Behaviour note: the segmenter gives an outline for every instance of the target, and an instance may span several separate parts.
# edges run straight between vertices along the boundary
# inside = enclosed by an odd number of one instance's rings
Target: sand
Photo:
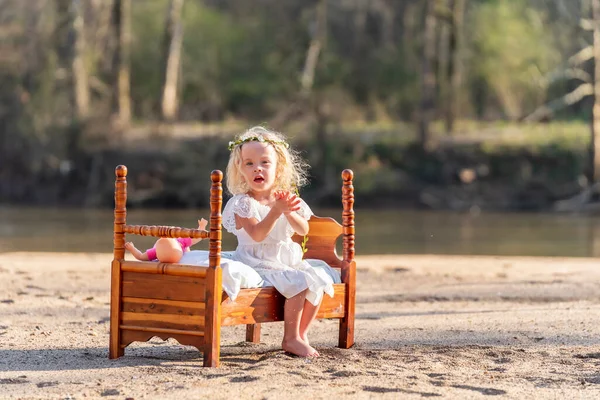
[[[431,397],[454,398],[486,398],[490,396],[519,399],[600,398],[600,264],[598,259],[497,257],[427,256],[379,256],[359,257],[356,321],[356,345],[348,351],[336,348],[338,323],[333,320],[316,321],[310,341],[321,353],[320,359],[310,360],[287,356],[280,348],[282,324],[264,324],[261,344],[244,344],[244,327],[223,327],[221,368],[203,368],[201,354],[191,347],[157,339],[127,347],[124,358],[108,360],[109,270],[111,254],[0,253],[0,398],[79,399],[83,398],[150,399],[246,398],[250,399],[415,398]]]

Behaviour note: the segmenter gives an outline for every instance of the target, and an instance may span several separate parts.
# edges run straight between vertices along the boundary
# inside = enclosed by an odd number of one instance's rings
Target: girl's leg
[[[183,252],[181,246],[175,239],[169,238],[161,238],[157,240],[155,246],[157,259],[161,262],[170,263],[178,263],[182,256]]]
[[[309,346],[308,336],[307,336],[309,328],[311,324],[315,319],[319,309],[320,303],[316,306],[311,303],[307,300],[305,300],[303,311],[300,322],[299,331],[300,336],[303,341]]]
[[[302,357],[310,357],[318,354],[315,350],[303,341],[300,336],[300,326],[305,300],[306,290],[286,300],[284,308],[284,335],[282,343],[282,348],[286,351]]]

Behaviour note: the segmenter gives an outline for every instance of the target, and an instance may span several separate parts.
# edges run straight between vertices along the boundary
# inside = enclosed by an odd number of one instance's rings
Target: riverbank
[[[426,397],[481,398],[488,395],[500,395],[506,398],[597,398],[600,394],[600,279],[599,258],[574,258],[429,256],[359,256],[356,320],[356,345],[350,350],[336,349],[337,325],[334,320],[316,322],[311,340],[323,357],[310,361],[286,356],[279,348],[282,324],[264,325],[261,345],[243,344],[244,330],[240,327],[222,329],[222,368],[203,369],[200,354],[195,349],[156,339],[129,347],[124,358],[108,361],[109,265],[112,255],[93,253],[0,253],[0,398],[159,398],[164,399],[209,398],[324,398],[341,397],[364,398],[419,398]]]
[[[409,124],[342,126],[329,129],[328,134],[318,140],[312,125],[300,124],[285,129],[293,145],[311,166],[310,185],[300,191],[311,207],[339,207],[341,171],[350,167],[355,173],[354,185],[357,207],[451,210],[473,210],[598,211],[596,192],[585,192],[589,185],[585,176],[588,164],[589,127],[585,123],[517,124],[493,124],[464,121],[456,134],[449,136],[436,131],[427,147],[420,146],[415,136],[416,128]],[[128,165],[128,206],[132,208],[187,209],[208,207],[210,172],[215,169],[225,169],[229,155],[228,142],[247,125],[205,127],[190,125],[175,125],[168,128],[146,124],[125,133],[120,139],[74,150],[72,155],[16,163],[6,162],[4,174],[0,174],[0,198],[4,204],[62,207],[112,208],[114,199],[114,168],[120,164]]]

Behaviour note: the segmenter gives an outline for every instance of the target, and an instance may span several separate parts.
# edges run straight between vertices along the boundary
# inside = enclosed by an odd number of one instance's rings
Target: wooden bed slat
[[[199,302],[176,301],[170,300],[165,300],[142,298],[126,297],[122,297],[122,310],[125,312],[141,313],[160,314],[187,315],[192,316],[204,316],[205,312],[205,303]]]
[[[322,302],[316,317],[318,319],[329,318],[342,318],[345,314],[345,305],[346,288],[344,284],[334,284],[334,297],[332,298],[325,294]]]
[[[268,288],[246,289],[241,290],[234,303],[223,293],[221,325],[225,326],[243,324],[250,324],[266,322],[283,321],[283,304],[285,297],[278,292],[273,287]]]
[[[267,288],[249,289],[242,289],[235,302],[231,302],[225,293],[223,293],[222,312],[221,324],[224,326],[243,324],[252,324],[270,322],[283,321],[283,309],[285,297],[272,287]],[[334,297],[324,296],[317,318],[342,318],[344,315],[345,284],[334,284]]]
[[[122,277],[122,297],[131,297],[155,299],[174,300],[197,302],[203,302],[205,299],[205,281],[201,278],[139,273],[135,272],[123,272]]]
[[[192,265],[171,263],[164,263],[144,261],[121,261],[121,270],[125,272],[136,272],[150,274],[160,274],[177,276],[194,277],[202,278],[206,276],[208,267]]]
[[[184,331],[194,331],[204,333],[204,316],[191,316],[187,315],[165,314],[135,313],[136,312],[120,312],[121,324],[127,326],[135,326],[153,328],[172,329]]]

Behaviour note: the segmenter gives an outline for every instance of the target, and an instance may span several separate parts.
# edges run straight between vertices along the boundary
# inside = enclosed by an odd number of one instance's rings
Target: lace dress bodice
[[[282,241],[286,241],[293,236],[294,230],[288,222],[284,215],[281,215],[277,221],[275,226],[266,239],[261,242],[256,242],[242,229],[236,229],[235,214],[244,218],[254,218],[260,221],[272,210],[269,206],[261,204],[251,197],[246,194],[239,194],[231,198],[226,205],[223,214],[223,226],[227,231],[236,235],[240,245],[246,245],[268,243],[274,243]],[[300,208],[297,213],[308,220],[313,214],[308,205],[301,199]]]
[[[286,297],[290,297],[308,288],[307,299],[314,304],[320,302],[323,292],[333,296],[333,281],[324,271],[313,267],[303,259],[302,247],[291,239],[295,232],[283,214],[280,216],[268,236],[260,242],[256,242],[243,228],[236,229],[235,215],[245,218],[254,218],[261,222],[271,210],[270,206],[263,205],[246,194],[239,194],[231,198],[227,203],[223,212],[223,226],[227,231],[237,236],[238,244],[232,259],[248,265],[257,271],[263,279],[273,285]],[[308,205],[301,199],[300,208],[297,213],[308,220],[313,214]]]
[[[280,216],[272,230],[263,241],[257,242],[242,228],[237,230],[236,226],[235,215],[245,218],[254,218],[261,222],[272,209],[268,206],[261,204],[250,196],[245,194],[234,196],[227,204],[223,213],[223,226],[230,232],[236,235],[238,240],[238,246],[235,253],[235,258],[249,265],[258,270],[281,270],[283,266],[292,267],[302,262],[302,251],[300,245],[290,240],[295,232],[283,214]],[[313,214],[307,204],[301,199],[299,214],[305,219],[309,219]]]

